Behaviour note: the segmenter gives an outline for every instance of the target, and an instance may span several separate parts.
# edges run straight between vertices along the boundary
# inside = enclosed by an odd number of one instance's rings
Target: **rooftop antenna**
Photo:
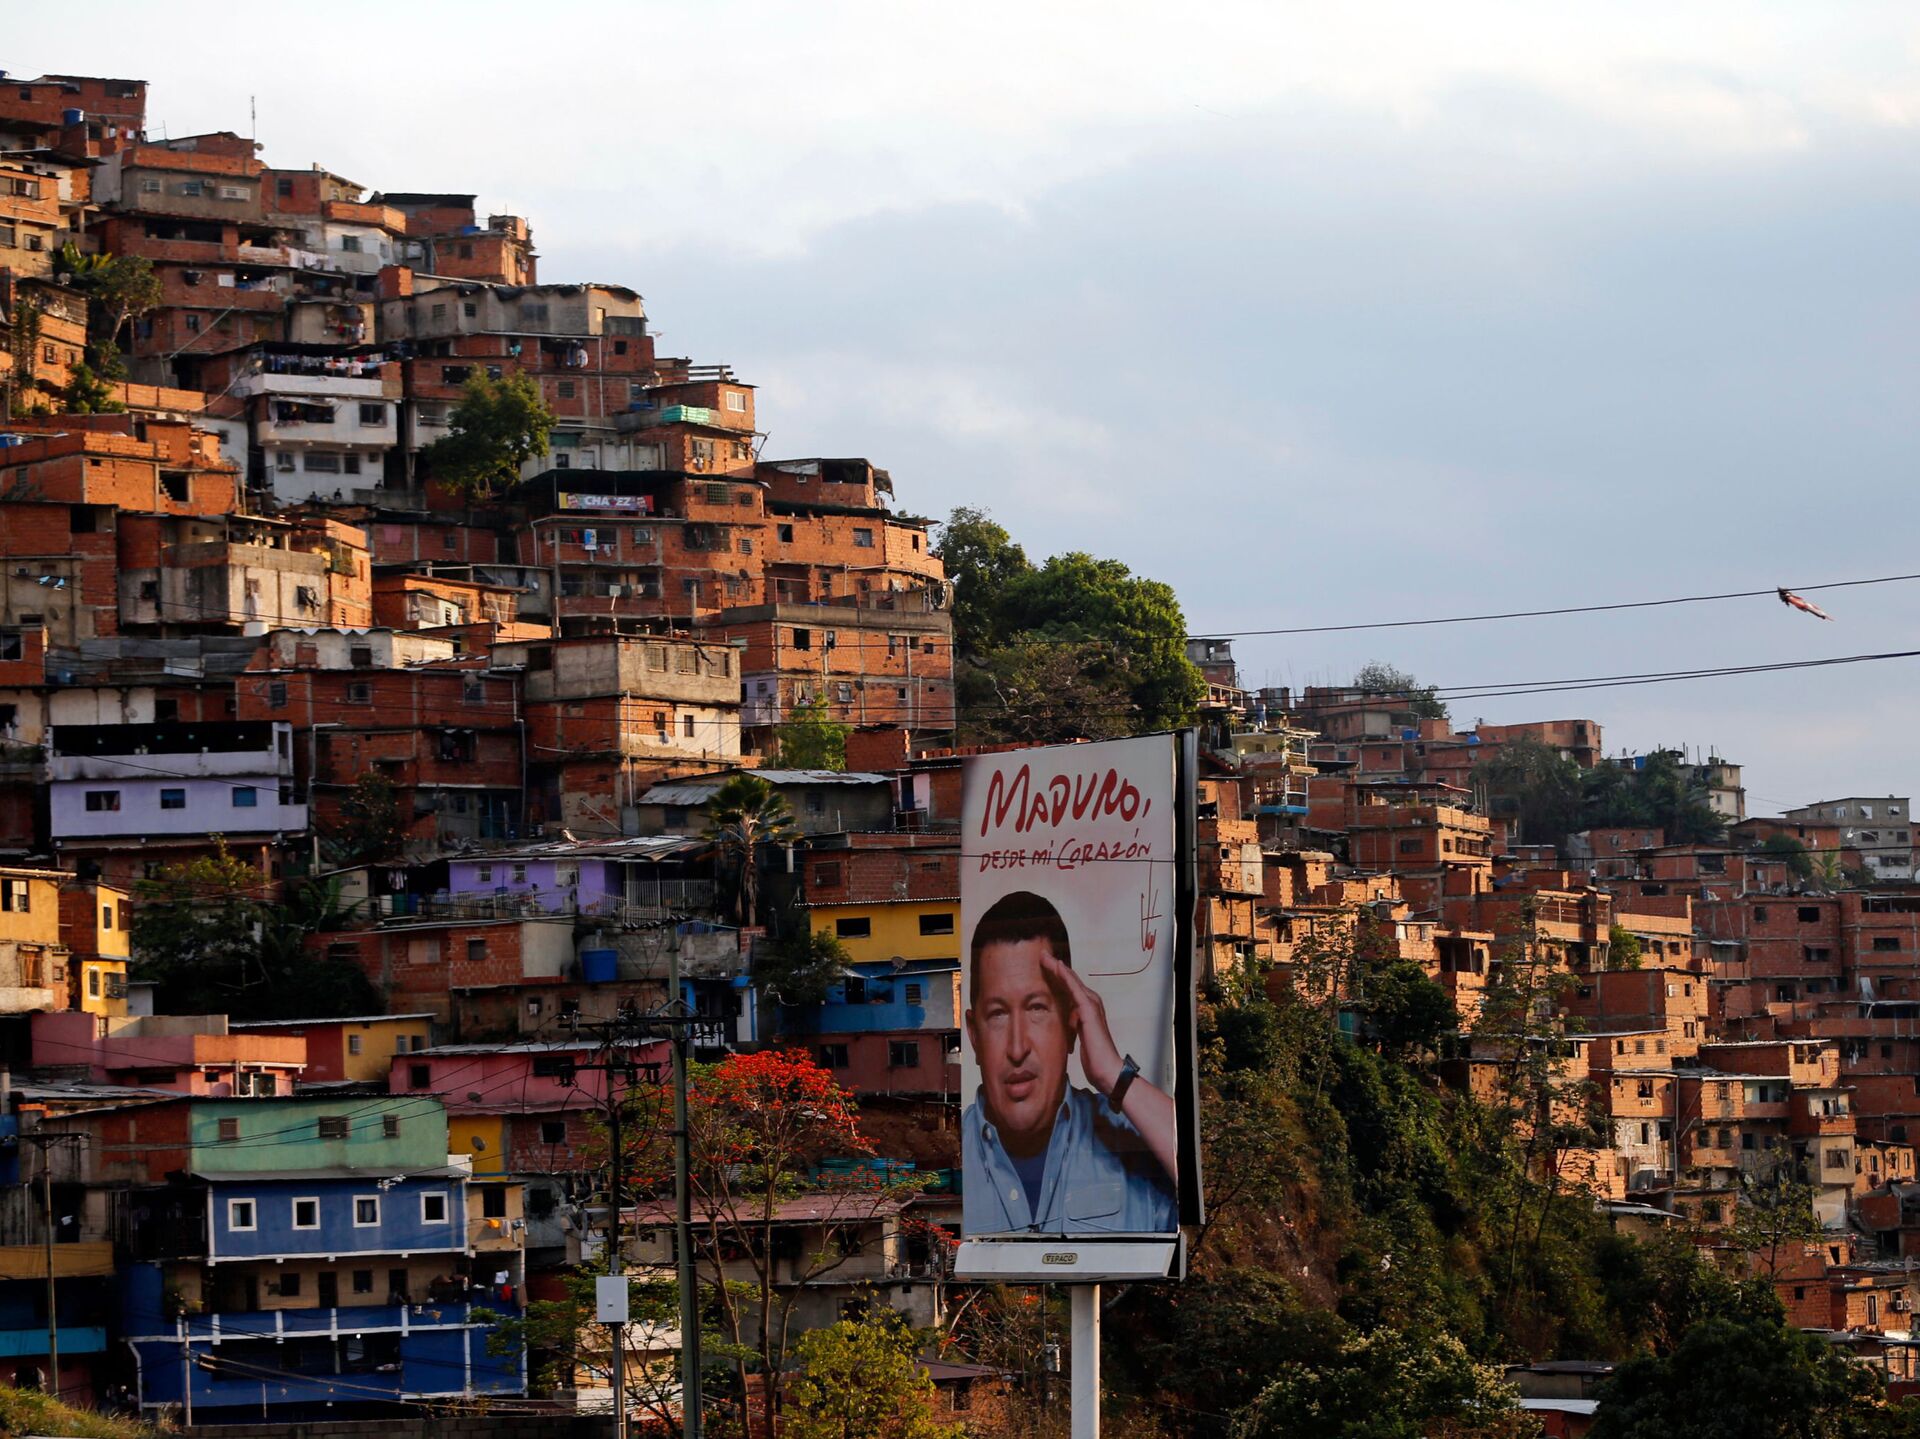
[[[257,97],[251,94],[249,98],[250,122],[250,138],[257,142]]]

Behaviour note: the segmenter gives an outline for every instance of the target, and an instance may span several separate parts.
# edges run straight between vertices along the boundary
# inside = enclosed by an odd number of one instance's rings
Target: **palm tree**
[[[736,915],[742,925],[756,923],[758,857],[762,846],[791,844],[800,837],[790,805],[768,782],[745,772],[731,776],[718,787],[708,805],[708,826],[704,835],[722,855],[739,867]]]

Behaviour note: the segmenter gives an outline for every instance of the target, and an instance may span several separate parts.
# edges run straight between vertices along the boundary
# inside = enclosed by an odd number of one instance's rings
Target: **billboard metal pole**
[[[1101,1398],[1099,1284],[1069,1285],[1071,1311],[1071,1439],[1099,1439]]]

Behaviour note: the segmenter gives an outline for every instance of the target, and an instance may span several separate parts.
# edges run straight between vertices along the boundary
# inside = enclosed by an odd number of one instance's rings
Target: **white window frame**
[[[451,1202],[449,1192],[444,1191],[424,1191],[420,1194],[421,1208],[421,1224],[430,1226],[450,1224]],[[436,1219],[428,1213],[429,1200],[440,1200],[440,1217]]]
[[[353,1196],[352,1220],[354,1228],[377,1228],[380,1224],[380,1196],[376,1194],[371,1195],[357,1194]],[[373,1206],[373,1219],[363,1221],[360,1216],[360,1207],[363,1202],[370,1202]]]
[[[352,1056],[359,1056],[362,1051],[363,1040],[360,1034],[354,1033],[346,1036],[347,1053]]]
[[[318,1231],[321,1227],[321,1212],[319,1196],[297,1196],[292,1199],[290,1210],[291,1228],[297,1231]],[[313,1221],[310,1225],[301,1223],[299,1218],[300,1207],[304,1204],[313,1204]]]
[[[227,1202],[227,1227],[230,1232],[257,1232],[258,1224],[258,1212],[257,1201],[249,1198],[230,1198]],[[244,1206],[248,1221],[243,1224],[239,1222],[238,1212]]]

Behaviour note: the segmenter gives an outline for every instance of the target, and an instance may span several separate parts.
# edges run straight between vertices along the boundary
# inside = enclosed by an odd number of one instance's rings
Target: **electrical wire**
[[[1796,584],[1747,590],[1672,597],[1668,598],[1426,618],[1278,628],[1192,631],[1189,638],[1229,638],[1283,636],[1448,625],[1641,609],[1762,597],[1777,599],[1781,588],[1797,593],[1920,580],[1920,573],[1805,584]]]

